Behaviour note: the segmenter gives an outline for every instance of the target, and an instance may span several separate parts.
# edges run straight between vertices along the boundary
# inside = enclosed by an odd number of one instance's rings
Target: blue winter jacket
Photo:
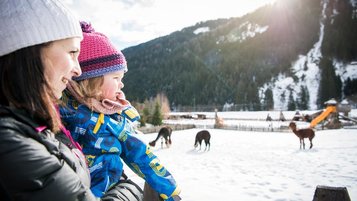
[[[108,189],[119,181],[123,172],[123,165],[122,160],[138,175],[141,177],[164,198],[169,198],[173,195],[177,195],[179,190],[174,179],[164,166],[161,165],[159,159],[153,154],[148,146],[140,140],[132,135],[135,132],[128,119],[134,120],[138,120],[125,110],[120,114],[106,115],[91,111],[86,105],[80,105],[76,110],[65,107],[61,107],[61,115],[66,127],[71,133],[73,137],[83,148],[83,152],[86,156],[91,176],[91,190],[96,196],[101,197]],[[130,106],[127,110],[130,111]]]

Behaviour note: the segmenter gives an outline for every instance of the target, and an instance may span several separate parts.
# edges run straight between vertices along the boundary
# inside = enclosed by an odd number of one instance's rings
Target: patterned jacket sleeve
[[[111,129],[111,132],[117,132],[118,137],[122,145],[122,150],[121,157],[128,166],[138,175],[144,179],[149,183],[152,188],[158,192],[162,198],[167,199],[175,195],[179,194],[179,190],[175,181],[173,177],[170,173],[160,162],[157,156],[153,154],[148,146],[136,137],[132,135],[135,132],[130,123],[123,117],[124,128],[123,130],[123,125],[119,126],[111,121],[107,127]]]

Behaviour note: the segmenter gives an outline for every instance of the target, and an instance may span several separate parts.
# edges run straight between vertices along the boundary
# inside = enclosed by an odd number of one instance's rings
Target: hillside
[[[166,93],[173,109],[182,106],[196,107],[209,105],[220,106],[229,104],[234,105],[235,110],[274,110],[316,109],[321,108],[323,102],[330,98],[355,100],[357,96],[357,27],[357,13],[356,2],[352,0],[278,0],[275,4],[262,7],[253,12],[241,17],[200,22],[195,25],[136,46],[122,50],[128,60],[129,70],[124,79],[127,98],[134,101],[141,102],[160,93]]]

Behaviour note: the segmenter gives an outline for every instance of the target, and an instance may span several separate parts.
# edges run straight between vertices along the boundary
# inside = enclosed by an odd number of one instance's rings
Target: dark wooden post
[[[146,182],[145,181],[144,188],[144,201],[161,201],[163,200],[155,190],[151,188],[149,184]]]
[[[346,187],[338,187],[322,186],[318,185],[316,188],[314,196],[313,201],[351,201]]]

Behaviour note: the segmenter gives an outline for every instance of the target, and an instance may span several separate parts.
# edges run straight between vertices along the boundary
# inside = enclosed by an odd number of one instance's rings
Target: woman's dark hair
[[[21,49],[9,54],[0,57],[0,104],[26,110],[34,118],[40,121],[39,123],[44,124],[54,132],[59,131],[61,123],[57,110],[55,106],[56,99],[47,81],[44,73],[45,69],[41,57],[41,49],[51,43],[47,43]]]

